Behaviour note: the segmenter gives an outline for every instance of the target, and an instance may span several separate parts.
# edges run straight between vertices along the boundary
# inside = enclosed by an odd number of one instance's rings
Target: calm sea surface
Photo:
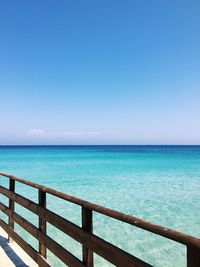
[[[0,146],[0,171],[12,174],[19,177],[42,184],[73,195],[140,218],[200,237],[200,146],[34,146]],[[186,251],[184,246],[139,229],[116,221],[101,215],[94,214],[94,233],[119,246],[134,255],[156,266],[175,266],[179,267],[186,266],[185,255]],[[69,218],[75,223],[79,225],[81,220],[79,207],[51,197],[48,200],[48,208],[55,211],[64,217]],[[66,248],[81,259],[81,245],[65,235],[48,224],[48,233]],[[37,200],[37,191],[17,184],[17,191],[35,201]],[[28,218],[37,226],[37,217],[30,212],[27,213],[24,209],[17,206],[17,212]],[[28,242],[37,248],[37,242],[21,228],[16,226],[17,231],[21,233]],[[48,257],[53,266],[63,266],[61,262],[49,252]],[[113,266],[104,260],[95,255],[96,266]],[[0,177],[0,184],[5,185],[7,180]],[[0,196],[2,202],[7,203],[6,198]],[[0,213],[1,218],[6,219],[4,215]]]

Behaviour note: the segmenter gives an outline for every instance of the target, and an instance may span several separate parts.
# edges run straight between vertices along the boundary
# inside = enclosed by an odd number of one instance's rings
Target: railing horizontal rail
[[[85,265],[68,251],[50,237],[41,232],[37,227],[15,212],[11,212],[9,208],[4,205],[5,204],[0,203],[0,210],[9,216],[12,216],[13,220],[22,227],[33,236],[37,239],[43,244],[53,253],[66,264],[70,267],[84,267]]]
[[[0,193],[8,197],[17,203],[28,209],[34,213],[44,218],[48,222],[71,237],[87,247],[113,264],[120,267],[125,267],[123,266],[130,267],[134,267],[133,266],[137,267],[152,266],[124,251],[111,244],[100,238],[83,230],[83,229],[78,226],[47,209],[44,209],[34,202],[16,193],[14,193],[5,188],[0,185]]]
[[[192,246],[200,249],[200,239],[171,229],[166,227],[161,226],[141,219],[133,216],[127,215],[117,211],[92,203],[58,191],[29,181],[7,174],[0,172],[0,175],[12,179],[21,183],[35,188],[65,200],[81,206],[97,212],[102,214],[113,218],[127,223],[159,235],[183,244]]]
[[[1,219],[0,220],[0,225],[15,241],[26,253],[40,266],[46,267],[50,267],[50,266],[47,262],[45,258],[44,258],[39,254],[38,253],[33,247],[28,244],[10,227]]]

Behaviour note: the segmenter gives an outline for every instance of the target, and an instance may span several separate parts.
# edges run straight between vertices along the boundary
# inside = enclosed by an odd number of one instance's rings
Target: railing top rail
[[[21,183],[27,185],[45,192],[70,202],[97,212],[113,218],[127,223],[143,229],[167,238],[183,244],[192,246],[196,247],[200,250],[200,238],[198,238],[173,230],[169,228],[158,225],[141,219],[134,216],[129,215],[98,205],[67,194],[63,193],[51,188],[35,183],[4,173],[0,172],[0,176],[3,176]]]

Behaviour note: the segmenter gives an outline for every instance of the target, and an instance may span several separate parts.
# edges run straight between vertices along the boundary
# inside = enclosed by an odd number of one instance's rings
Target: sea
[[[63,192],[133,216],[180,231],[200,238],[200,146],[134,146],[122,145],[115,146],[0,146],[0,172],[4,172]],[[179,267],[186,266],[186,247],[173,241],[141,229],[94,212],[94,234],[99,236],[137,257],[155,266],[164,267]],[[79,206],[48,195],[47,200],[47,207],[53,211],[76,224],[81,226],[81,210]],[[82,248],[80,244],[58,230],[48,223],[47,228],[48,234],[77,257],[81,259]],[[38,201],[37,190],[17,183],[16,191],[34,201]],[[29,244],[38,250],[38,242],[22,228],[16,224],[15,229]],[[38,220],[37,216],[16,204],[16,212],[31,221],[34,225],[38,226]],[[52,266],[63,266],[65,265],[48,250],[48,259]],[[94,256],[95,266],[104,267],[114,266],[95,254]],[[0,177],[0,184],[8,187],[8,179]],[[7,205],[8,199],[0,194],[0,201]],[[7,217],[0,211],[0,217],[7,222]]]

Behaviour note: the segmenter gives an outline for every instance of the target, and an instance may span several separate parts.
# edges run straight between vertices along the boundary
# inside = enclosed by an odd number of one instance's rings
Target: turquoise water
[[[200,146],[43,146],[33,147],[29,146],[13,147],[0,147],[0,171],[12,174],[19,177],[49,186],[56,189],[128,214],[181,231],[194,236],[200,237]],[[128,225],[121,223],[102,215],[94,214],[94,233],[117,245],[132,254],[155,266],[186,266],[185,255],[185,247],[169,240]],[[64,217],[69,218],[75,223],[79,225],[81,220],[79,207],[48,196],[48,207]],[[54,237],[57,241],[81,259],[81,246],[70,238],[64,235],[53,227],[48,224],[48,234]],[[37,197],[37,191],[17,184],[17,191],[36,201]],[[37,247],[37,242],[20,227],[15,227],[31,245]],[[37,217],[30,212],[26,212],[17,206],[17,212],[29,218],[37,226]],[[49,252],[48,256],[52,266],[62,266],[62,263]],[[106,261],[95,255],[96,266],[113,266]],[[7,203],[4,197],[0,196],[1,200]],[[1,179],[0,183],[5,184],[5,179]],[[5,216],[1,213],[1,217],[6,220]]]

